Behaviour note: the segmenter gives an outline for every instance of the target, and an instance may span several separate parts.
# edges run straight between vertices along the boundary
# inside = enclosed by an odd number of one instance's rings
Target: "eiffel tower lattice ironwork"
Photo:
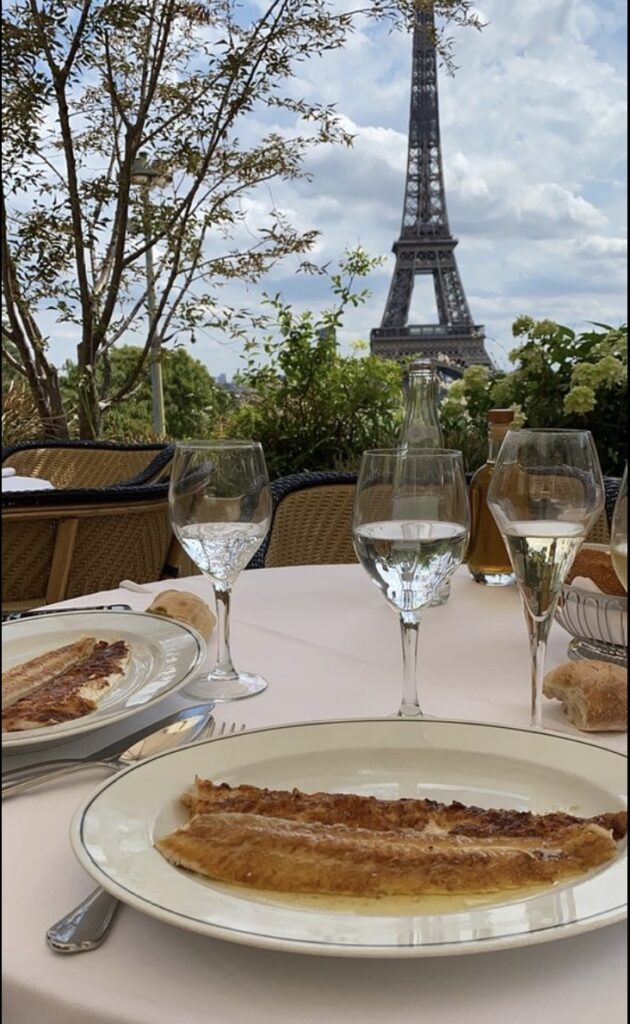
[[[485,349],[483,327],[473,323],[453,251],[458,241],[451,235],[447,215],[440,142],[437,69],[433,12],[417,12],[414,29],[407,171],[401,234],[392,249],[397,259],[381,325],[370,332],[371,353],[382,357],[397,359],[413,354],[433,358],[443,355],[463,366],[477,364],[493,366]],[[439,321],[435,324],[409,324],[408,319],[416,275],[432,275]]]

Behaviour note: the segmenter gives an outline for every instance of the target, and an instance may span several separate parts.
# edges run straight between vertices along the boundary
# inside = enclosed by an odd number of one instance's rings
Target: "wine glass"
[[[597,452],[590,431],[550,429],[524,429],[508,432],[500,449],[487,497],[487,501],[506,544],[523,604],[529,634],[531,655],[531,727],[542,727],[542,688],[548,634],[564,580],[583,541],[604,507],[604,485]]]
[[[271,517],[271,498],[268,474],[261,444],[249,441],[222,440],[177,443],[169,488],[170,517],[175,534],[184,550],[212,583],[216,599],[218,648],[216,665],[208,675],[193,680],[185,689],[188,695],[217,702],[229,701],[251,696],[265,689],[267,682],[258,675],[237,671],[232,662],[229,640],[229,616],[231,593],[236,578],[260,546],[269,528]]]
[[[464,557],[469,535],[469,515],[466,483],[461,452],[439,448],[421,449],[397,448],[363,453],[356,489],[353,514],[353,542],[358,559],[390,605],[398,612],[401,626],[403,662],[403,690],[399,716],[415,718],[422,715],[417,693],[417,668],[418,634],[422,611],[431,601],[440,585],[448,581]]]
[[[627,463],[623,475],[613,514],[611,529],[611,539],[610,543],[611,557],[616,573],[623,587],[627,592],[627,544],[628,522],[627,495]]]

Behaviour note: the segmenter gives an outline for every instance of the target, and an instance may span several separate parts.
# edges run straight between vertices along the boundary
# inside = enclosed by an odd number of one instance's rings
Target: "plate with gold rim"
[[[247,783],[277,789],[356,793],[390,799],[410,797],[543,813],[560,810],[586,817],[626,808],[626,756],[572,736],[490,724],[446,720],[354,719],[275,726],[207,741],[153,758],[106,781],[78,808],[71,826],[71,843],[79,861],[96,882],[124,902],[153,918],[194,932],[252,946],[316,955],[392,958],[456,955],[517,947],[559,939],[612,924],[626,918],[626,841],[620,842],[616,858],[595,871],[549,887],[487,896],[363,899],[353,897],[293,896],[220,883],[170,865],[154,846],[155,841],[187,820],[180,798],[197,776],[235,785]]]

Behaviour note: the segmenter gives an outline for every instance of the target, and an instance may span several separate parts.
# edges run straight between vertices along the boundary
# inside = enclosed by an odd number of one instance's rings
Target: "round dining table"
[[[3,996],[5,1024],[292,1024],[401,1024],[417,1020],[433,1024],[497,1024],[620,1023],[626,1020],[626,930],[623,922],[547,942],[469,955],[386,959],[316,956],[259,948],[185,931],[122,905],[105,944],[95,951],[73,955],[57,955],[46,946],[45,930],[95,887],[70,850],[69,827],[74,810],[104,777],[90,770],[11,798],[3,804]],[[283,723],[392,716],[401,697],[401,656],[398,620],[359,565],[334,565],[262,569],[243,572],[236,584],[232,601],[231,644],[236,667],[261,673],[270,684],[264,692],[246,700],[215,705],[215,719],[258,728]],[[420,629],[419,688],[426,716],[527,727],[529,714],[529,650],[523,613],[515,587],[485,587],[474,583],[463,566],[453,577],[451,597],[444,606],[426,609]],[[46,757],[85,754],[188,702],[179,692],[130,718],[51,750],[2,758],[5,768]],[[123,588],[66,602],[65,606],[86,607],[124,602],[143,611],[164,588],[191,591],[212,604],[212,588],[202,576],[147,585],[142,592]],[[584,738],[567,720],[559,702],[544,700],[544,727]],[[554,622],[548,648],[548,668],[567,661],[568,634]],[[598,733],[585,738],[621,753],[626,751],[626,733]]]

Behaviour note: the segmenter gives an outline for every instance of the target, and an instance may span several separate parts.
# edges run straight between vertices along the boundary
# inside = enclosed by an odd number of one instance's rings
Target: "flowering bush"
[[[627,346],[627,326],[614,327],[593,323],[594,330],[579,333],[549,320],[536,321],[523,315],[513,324],[513,336],[525,340],[509,354],[515,368],[509,372],[492,374],[487,368],[477,366],[468,368],[461,379],[452,384],[442,404],[441,413],[446,443],[463,451],[468,470],[473,470],[486,459],[487,412],[492,407],[514,408],[516,425],[589,429],[593,434],[604,474],[621,476],[626,456]]]

